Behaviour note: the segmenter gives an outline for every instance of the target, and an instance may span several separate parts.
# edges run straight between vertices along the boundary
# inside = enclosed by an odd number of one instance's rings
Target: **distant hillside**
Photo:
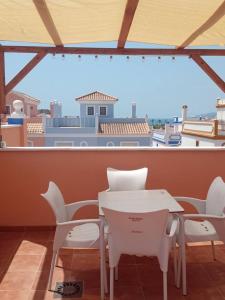
[[[193,116],[196,118],[197,117],[198,118],[202,117],[203,118],[207,118],[212,119],[216,117],[216,112],[208,112],[210,113],[205,113]]]
[[[162,126],[160,125],[165,125],[165,123],[171,123],[169,124],[173,123],[173,118],[152,118],[154,119],[149,119],[149,125],[158,126],[156,125]],[[210,113],[205,113],[192,116],[190,116],[190,118],[199,119],[200,117],[204,119],[204,118],[211,119],[216,118],[216,112],[208,112]]]

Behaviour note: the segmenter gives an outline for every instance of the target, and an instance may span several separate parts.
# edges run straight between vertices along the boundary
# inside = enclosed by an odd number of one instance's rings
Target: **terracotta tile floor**
[[[51,259],[51,254],[53,233],[45,231],[37,232],[0,232],[0,300],[26,300],[55,299],[53,292],[47,291],[47,283]],[[204,244],[187,247],[187,266],[188,294],[186,297],[182,295],[181,289],[177,289],[174,285],[174,279],[172,257],[170,260],[170,266],[168,276],[168,296],[169,300],[187,299],[188,300],[214,300],[225,299],[225,247],[221,244],[216,245],[216,251],[217,261],[212,260],[211,246]],[[128,256],[122,256],[119,267],[119,279],[115,284],[115,299],[128,300],[155,300],[162,299],[162,275],[156,259],[152,258]],[[100,290],[99,273],[99,256],[97,250],[63,250],[60,254],[58,265],[55,269],[53,279],[53,288],[57,281],[84,280],[84,291],[82,299],[89,300],[94,300],[99,299]]]

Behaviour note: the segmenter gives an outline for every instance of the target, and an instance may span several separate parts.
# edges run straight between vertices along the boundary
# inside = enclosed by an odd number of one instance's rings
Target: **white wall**
[[[199,141],[199,147],[212,147],[221,145],[223,143],[219,143],[215,140],[213,140],[201,137],[185,135],[183,133],[182,138],[182,142],[181,147],[196,147],[196,141]]]

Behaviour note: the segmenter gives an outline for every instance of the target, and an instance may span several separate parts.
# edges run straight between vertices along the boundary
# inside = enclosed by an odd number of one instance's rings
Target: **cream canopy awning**
[[[225,49],[217,49],[213,47],[207,49],[188,47],[189,46],[218,46],[225,45],[225,0],[4,0],[0,1],[0,41],[19,42],[12,45],[0,45],[0,115],[4,110],[6,94],[14,88],[47,54],[112,55],[147,55],[181,55],[188,56],[212,79],[225,94],[225,82],[207,63],[201,56],[225,56]],[[5,54],[10,52],[17,53],[37,53],[9,82],[5,83]],[[112,41],[117,42],[117,47],[82,47],[82,45],[72,46],[71,44],[102,42],[109,42]],[[127,41],[163,45],[157,48],[147,47],[125,47]],[[173,46],[165,48],[165,45]],[[40,43],[46,45],[36,45]],[[35,43],[35,45],[28,44]]]
[[[119,41],[122,29],[125,33],[125,41],[142,42],[154,44],[169,45],[179,47],[208,45],[225,45],[225,1],[219,0],[125,0],[5,0],[0,2],[0,41],[9,41],[43,43],[57,45],[73,44],[87,42]]]

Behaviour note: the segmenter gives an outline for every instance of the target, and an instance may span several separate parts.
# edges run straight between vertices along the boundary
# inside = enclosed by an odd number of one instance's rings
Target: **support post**
[[[44,58],[47,53],[44,51],[40,51],[42,52],[37,53],[25,66],[6,86],[5,89],[5,94],[9,93],[29,72]]]
[[[5,61],[4,52],[0,52],[0,148],[4,147],[3,146],[2,129],[2,122],[5,106],[6,97],[5,96]]]

